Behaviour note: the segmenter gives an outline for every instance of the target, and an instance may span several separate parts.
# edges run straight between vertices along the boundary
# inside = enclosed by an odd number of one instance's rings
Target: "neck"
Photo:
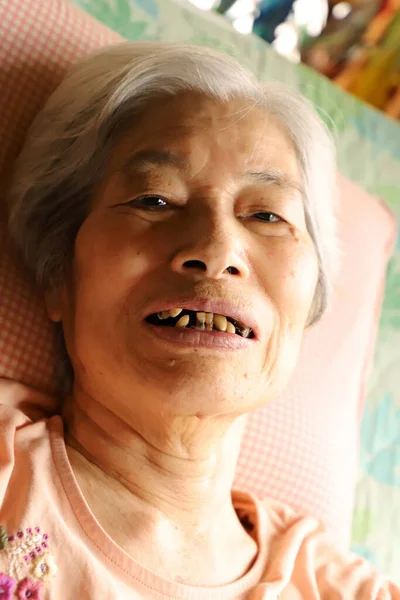
[[[141,426],[140,414],[128,423],[107,409],[93,398],[75,387],[73,395],[66,401],[64,413],[66,425],[66,441],[71,463],[86,499],[105,530],[120,531],[121,535],[117,541],[131,554],[145,564],[153,557],[150,567],[154,568],[155,547],[159,550],[159,570],[162,575],[166,547],[175,549],[174,556],[191,556],[196,548],[193,578],[189,574],[190,583],[222,584],[232,579],[232,572],[228,573],[218,556],[232,555],[232,544],[240,546],[238,569],[243,570],[243,558],[247,569],[255,553],[254,543],[240,524],[232,504],[231,491],[244,422],[243,417],[234,419],[222,418],[174,417],[163,414],[162,419],[152,419],[152,425]],[[186,573],[190,572],[189,566],[178,562],[164,566],[167,572]],[[106,522],[111,511],[105,507],[108,501],[112,507],[111,514],[121,514],[119,526]],[[199,574],[199,565],[203,561],[208,576]],[[221,566],[219,574],[214,572],[219,559]],[[136,554],[140,546],[140,557]]]

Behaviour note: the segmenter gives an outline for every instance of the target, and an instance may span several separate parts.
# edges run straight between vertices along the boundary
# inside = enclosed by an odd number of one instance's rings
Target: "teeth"
[[[216,314],[215,316],[214,314],[214,327],[218,330],[222,332],[226,332],[227,328],[228,322],[225,316],[220,315]]]
[[[196,313],[196,322],[195,329],[212,331],[213,329],[221,332],[225,332],[233,334],[238,334],[247,339],[251,333],[251,328],[245,326],[238,322],[237,321],[236,326],[223,315],[200,311]],[[171,309],[162,311],[158,313],[158,319],[161,320],[178,317],[183,312],[182,308],[175,307]],[[186,313],[176,323],[175,327],[182,328],[187,327],[190,322],[190,316]]]
[[[161,320],[167,319],[167,318],[171,317],[175,318],[177,316],[182,312],[182,308],[173,308],[169,310],[160,311],[162,312],[158,313],[158,318]]]
[[[189,315],[183,315],[178,321],[175,326],[175,327],[182,328],[186,327],[189,323],[190,319]]]
[[[206,329],[211,331],[213,328],[213,324],[214,314],[212,313],[205,313],[205,317]]]
[[[204,312],[198,312],[196,313],[197,323],[197,328],[204,330],[205,328],[206,317],[206,313]]]
[[[226,331],[228,333],[233,333],[233,335],[236,331],[235,326],[231,323],[228,321],[227,320],[227,324]]]

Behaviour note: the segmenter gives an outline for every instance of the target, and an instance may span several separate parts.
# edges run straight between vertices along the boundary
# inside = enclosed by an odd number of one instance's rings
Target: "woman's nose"
[[[211,226],[204,228],[200,226],[181,236],[186,238],[187,242],[173,257],[171,266],[173,271],[197,279],[218,279],[228,276],[234,276],[241,279],[247,278],[249,274],[249,268],[245,251],[237,231],[236,236],[232,228]]]

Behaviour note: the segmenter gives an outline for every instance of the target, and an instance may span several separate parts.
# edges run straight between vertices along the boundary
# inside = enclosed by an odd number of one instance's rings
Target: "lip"
[[[186,348],[200,348],[209,349],[213,351],[229,351],[247,349],[252,346],[254,339],[244,338],[235,334],[231,334],[221,333],[214,330],[213,331],[190,329],[171,327],[160,327],[150,324],[146,324],[152,334],[168,344],[173,344],[175,347],[180,346]]]
[[[253,342],[259,340],[259,328],[257,323],[249,310],[233,305],[228,302],[220,300],[204,299],[198,298],[198,299],[178,297],[162,299],[147,307],[146,312],[142,317],[145,319],[152,314],[171,309],[176,307],[197,312],[208,312],[228,316],[238,321],[244,325],[251,328],[253,332],[253,337],[249,341]]]

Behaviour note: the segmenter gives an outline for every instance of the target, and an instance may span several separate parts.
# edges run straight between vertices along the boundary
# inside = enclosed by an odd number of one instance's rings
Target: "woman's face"
[[[127,420],[140,411],[198,417],[244,413],[273,399],[286,384],[294,368],[319,274],[316,253],[306,227],[299,167],[295,151],[279,122],[261,108],[250,108],[248,101],[237,100],[224,104],[191,94],[154,101],[126,132],[110,157],[104,176],[92,199],[92,210],[77,234],[73,263],[64,287],[48,302],[50,317],[63,323],[68,351],[74,368],[76,384]],[[233,318],[252,330],[248,338],[232,333],[172,327],[176,321],[159,320],[156,314],[164,310],[188,307],[190,322],[202,327],[205,311]],[[227,327],[223,318],[213,321]]]

